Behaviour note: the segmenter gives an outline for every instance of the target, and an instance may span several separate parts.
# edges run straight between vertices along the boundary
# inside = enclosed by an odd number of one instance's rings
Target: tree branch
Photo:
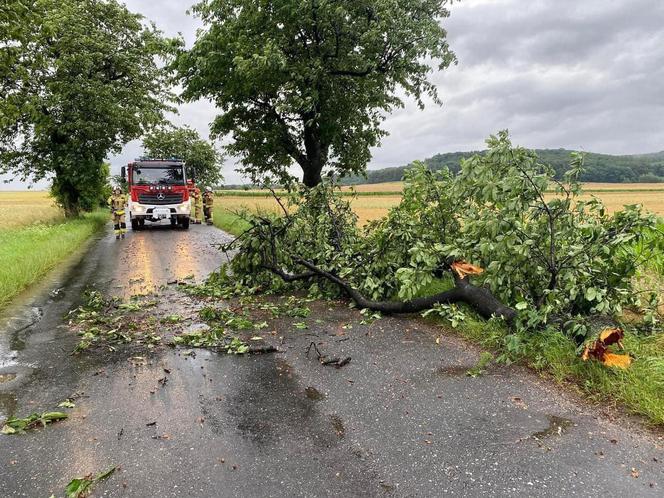
[[[455,276],[455,288],[432,296],[419,298],[404,302],[398,301],[374,301],[368,299],[344,280],[337,276],[318,267],[312,263],[296,256],[293,260],[306,268],[311,272],[336,284],[360,307],[384,313],[412,313],[422,311],[430,308],[437,304],[449,304],[459,302],[465,302],[475,309],[483,318],[490,318],[494,316],[500,316],[508,322],[513,321],[516,315],[515,310],[504,305],[487,290],[470,284],[466,279],[462,279]]]

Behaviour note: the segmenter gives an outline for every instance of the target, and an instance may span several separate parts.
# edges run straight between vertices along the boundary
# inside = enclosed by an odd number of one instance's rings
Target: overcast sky
[[[442,107],[431,104],[422,112],[411,102],[387,118],[385,128],[391,133],[374,152],[370,169],[400,165],[438,153],[482,149],[487,135],[508,127],[515,143],[534,148],[567,148],[614,154],[646,153],[664,150],[664,0],[462,0],[453,2],[450,18],[444,21],[450,45],[459,59],[458,65],[432,75],[444,103]],[[169,36],[181,32],[189,45],[193,42],[198,21],[184,14],[192,0],[125,0],[129,9],[144,14]],[[207,136],[208,126],[217,111],[206,101],[182,106],[174,122],[191,125]],[[111,158],[114,171],[141,153],[137,142],[127,145],[121,155]],[[230,161],[223,169],[229,184],[243,181]]]

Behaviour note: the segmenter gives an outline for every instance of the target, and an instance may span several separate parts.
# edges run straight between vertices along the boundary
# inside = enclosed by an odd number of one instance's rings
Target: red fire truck
[[[181,226],[184,230],[189,228],[191,205],[189,193],[187,186],[187,172],[185,163],[179,160],[153,159],[141,158],[123,167],[121,172],[122,178],[126,180],[129,191],[129,199],[128,208],[132,230],[139,230],[144,227],[146,221],[157,222],[168,219],[172,227]]]

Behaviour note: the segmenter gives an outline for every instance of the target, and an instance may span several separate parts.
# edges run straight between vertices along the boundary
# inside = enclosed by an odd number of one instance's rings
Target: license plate
[[[170,218],[171,212],[170,214],[170,209],[154,209],[153,214],[154,217],[159,219],[163,219]]]

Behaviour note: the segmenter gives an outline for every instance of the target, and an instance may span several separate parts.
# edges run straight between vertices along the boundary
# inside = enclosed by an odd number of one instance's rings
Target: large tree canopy
[[[187,99],[210,98],[221,111],[211,128],[218,135],[232,134],[233,142],[227,148],[228,152],[241,158],[244,171],[255,181],[268,174],[285,183],[292,179],[287,169],[295,162],[302,168],[304,185],[313,186],[320,182],[323,168],[327,167],[341,176],[363,172],[370,157],[370,148],[377,145],[385,132],[379,128],[385,114],[402,103],[399,90],[414,97],[422,107],[426,94],[438,102],[436,88],[428,79],[432,59],[441,70],[456,60],[446,41],[446,33],[439,21],[449,15],[445,0],[203,0],[192,9],[206,24],[192,49],[180,53],[177,64],[185,89],[183,96]]]
[[[148,155],[153,157],[164,158],[176,157],[185,161],[189,172],[193,171],[197,183],[213,187],[223,180],[220,169],[222,162],[222,156],[212,143],[201,138],[196,130],[186,127],[178,128],[157,128],[143,139],[143,147]]]
[[[10,48],[9,59],[1,62],[3,93],[0,102],[0,172],[15,172],[20,178],[36,180],[52,177],[54,194],[69,216],[91,207],[97,200],[106,181],[103,161],[110,152],[118,151],[123,144],[142,135],[146,129],[161,121],[163,112],[168,108],[169,95],[164,71],[157,65],[157,57],[164,55],[169,47],[155,27],[145,25],[141,16],[132,13],[115,0],[41,0],[37,2],[23,2],[3,43]]]

